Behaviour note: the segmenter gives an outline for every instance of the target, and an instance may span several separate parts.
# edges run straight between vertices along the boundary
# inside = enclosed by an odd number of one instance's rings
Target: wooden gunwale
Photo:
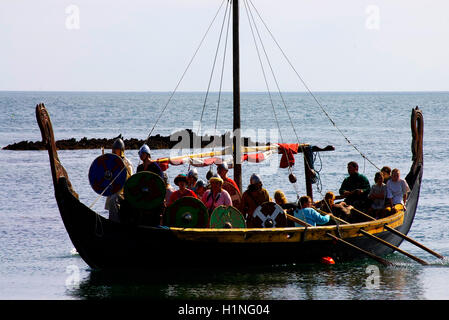
[[[392,228],[397,228],[403,224],[406,211],[402,210],[390,216],[379,220],[356,223],[351,224],[339,225],[309,227],[265,228],[220,229],[198,228],[181,228],[171,227],[170,229],[177,239],[200,242],[223,242],[246,243],[267,243],[280,242],[289,243],[301,241],[333,241],[325,234],[329,232],[344,239],[364,237],[359,231],[361,228],[365,231],[371,234],[378,234],[386,231],[383,225],[387,225]]]

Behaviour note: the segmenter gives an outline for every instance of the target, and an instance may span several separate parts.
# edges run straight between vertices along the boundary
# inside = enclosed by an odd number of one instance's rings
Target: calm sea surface
[[[76,254],[62,222],[55,200],[47,151],[10,151],[0,150],[0,299],[80,299],[118,297],[138,297],[182,299],[402,299],[449,299],[449,261],[440,260],[405,242],[400,247],[429,262],[429,266],[422,266],[398,253],[385,257],[397,264],[393,267],[383,267],[367,259],[330,266],[317,264],[297,266],[275,266],[266,268],[231,271],[200,270],[158,276],[125,272],[109,273],[94,271]],[[411,164],[410,116],[412,107],[419,106],[424,113],[424,175],[417,213],[409,235],[443,255],[449,257],[449,93],[320,93],[316,95],[342,132],[378,167],[385,165],[400,168],[404,178]],[[41,139],[35,116],[35,104],[44,102],[52,119],[56,138],[112,138],[121,133],[125,138],[146,138],[168,97],[169,93],[0,92],[0,147],[23,140],[36,141]],[[358,161],[360,169],[372,182],[376,169],[354,150],[331,124],[308,94],[302,93],[287,93],[284,97],[298,136],[294,133],[284,107],[275,99],[277,114],[281,127],[281,135],[276,135],[277,127],[267,95],[262,93],[242,93],[242,126],[254,140],[280,142],[306,142],[322,147],[334,145],[336,152],[323,152],[316,162],[316,168],[320,169],[321,185],[313,187],[316,199],[329,190],[337,191],[346,174],[346,163],[351,160]],[[152,134],[167,135],[180,128],[198,128],[205,93],[178,93]],[[82,202],[89,206],[98,198],[88,183],[88,169],[93,160],[100,154],[100,150],[59,151],[60,158]],[[244,164],[243,180],[245,186],[253,172],[259,173],[271,195],[280,187],[292,202],[296,197],[295,189],[288,181],[288,172],[277,168],[278,158],[274,161],[258,164]],[[217,128],[221,133],[232,128],[232,94],[223,94]],[[203,120],[202,132],[214,133],[217,94],[210,94]],[[299,155],[294,171],[298,178],[299,194],[305,194],[302,159]],[[187,166],[172,166],[168,172],[171,182],[178,173],[187,171]],[[138,163],[137,150],[128,150],[127,155],[136,167]],[[106,217],[103,198],[92,207]],[[169,156],[169,150],[154,150],[153,157]],[[204,177],[208,168],[199,168],[200,176]],[[369,272],[374,269],[378,278]]]

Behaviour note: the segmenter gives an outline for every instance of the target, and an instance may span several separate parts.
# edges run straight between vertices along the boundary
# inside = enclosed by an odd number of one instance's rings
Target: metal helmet
[[[213,173],[211,169],[212,168],[210,168],[206,175],[206,179],[209,180],[210,180],[210,179],[213,175]]]
[[[119,138],[115,140],[112,146],[112,149],[125,150],[125,145],[122,139],[120,138]]]
[[[201,179],[197,181],[195,185],[195,188],[202,187],[206,188],[207,186],[206,182],[203,180]]]
[[[229,170],[228,166],[229,165],[225,162],[222,163],[217,165],[217,170],[223,169],[223,170],[227,171]]]
[[[258,183],[262,183],[262,181],[260,177],[258,176],[260,175],[258,175],[254,173],[254,174],[251,175],[250,180],[250,184],[254,184],[253,185]]]
[[[195,177],[193,178],[198,179],[198,173],[196,169],[197,168],[194,168],[192,169],[188,172],[187,177]]]
[[[144,144],[144,146],[143,144],[141,148],[140,148],[138,153],[140,157],[143,153],[148,153],[146,154],[150,155],[150,147],[149,149],[148,145]]]

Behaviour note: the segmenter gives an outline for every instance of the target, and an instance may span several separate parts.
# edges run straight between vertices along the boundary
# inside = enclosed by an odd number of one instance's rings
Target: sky
[[[37,91],[172,91],[176,86],[212,19],[223,0],[69,0],[0,0],[0,90]],[[251,0],[294,67],[312,91],[449,91],[449,1],[359,0]],[[210,91],[219,91],[226,30],[224,29],[215,69],[212,78],[211,73],[224,14],[224,5],[179,87],[178,91],[206,91],[211,80]],[[249,26],[245,8],[241,0],[240,17],[241,91],[266,91],[266,85]],[[290,67],[253,10],[263,42],[281,91],[305,91],[304,86]],[[221,90],[232,91],[231,39],[229,37]],[[275,85],[269,66],[264,59],[263,63],[270,91]],[[259,50],[264,57],[262,48],[259,43]]]

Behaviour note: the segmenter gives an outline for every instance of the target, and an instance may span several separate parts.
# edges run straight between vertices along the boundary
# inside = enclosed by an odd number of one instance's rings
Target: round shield
[[[206,228],[208,225],[209,216],[208,211],[205,205],[200,200],[193,197],[182,197],[176,201],[168,207],[164,217],[166,225],[175,227],[188,228]]]
[[[165,199],[166,189],[164,181],[156,174],[148,171],[142,171],[133,175],[126,181],[124,189],[124,198],[134,207],[140,209],[152,209],[161,205]]]
[[[127,171],[123,161],[119,156],[111,153],[107,153],[96,158],[90,166],[88,177],[91,186],[95,192],[104,196],[109,196],[118,192],[122,189],[126,181],[127,175]]]
[[[223,205],[214,209],[210,217],[209,224],[210,228],[246,228],[246,223],[242,213],[232,206],[223,206]]]
[[[278,228],[287,226],[287,218],[283,209],[277,204],[273,202],[266,202],[256,208],[251,217],[252,223],[254,227],[265,228]]]
[[[222,188],[228,192],[231,198],[232,202],[232,206],[238,209],[239,210],[241,210],[242,198],[241,194],[239,191],[232,183],[225,181],[222,186]]]

